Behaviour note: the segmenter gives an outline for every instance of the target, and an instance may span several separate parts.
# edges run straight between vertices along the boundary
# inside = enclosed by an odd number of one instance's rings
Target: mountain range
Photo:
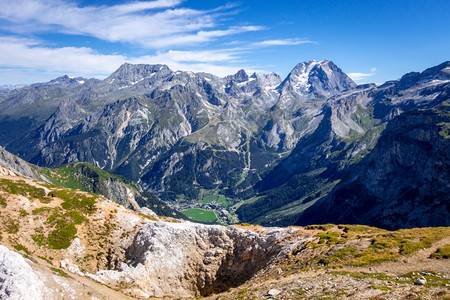
[[[86,162],[98,168],[128,178],[140,191],[154,194],[175,210],[212,207],[222,222],[240,221],[268,225],[285,225],[335,222],[368,224],[390,229],[420,226],[448,226],[449,190],[448,174],[450,61],[420,72],[408,73],[399,79],[379,85],[372,84],[356,85],[334,62],[313,60],[297,64],[284,80],[277,73],[248,75],[244,70],[222,78],[206,73],[173,71],[164,65],[139,65],[125,64],[104,80],[60,77],[49,82],[0,91],[0,145],[26,161],[41,167],[56,168],[75,162]]]

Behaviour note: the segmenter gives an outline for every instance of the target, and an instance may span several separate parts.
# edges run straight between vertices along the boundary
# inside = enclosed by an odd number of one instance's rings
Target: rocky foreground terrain
[[[155,298],[260,299],[264,298],[283,299],[327,299],[334,298],[375,299],[450,299],[450,264],[448,260],[450,249],[450,227],[441,227],[389,231],[361,225],[310,225],[305,227],[269,228],[247,224],[227,226],[197,224],[166,217],[159,217],[147,208],[132,211],[99,195],[61,187],[25,177],[4,167],[0,167],[0,266],[0,299],[140,299]]]

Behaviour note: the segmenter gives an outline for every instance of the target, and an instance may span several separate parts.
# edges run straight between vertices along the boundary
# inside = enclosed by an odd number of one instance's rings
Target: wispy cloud
[[[298,39],[281,39],[267,40],[253,43],[254,46],[266,47],[269,46],[285,46],[292,45],[311,44],[317,44],[317,42],[315,41],[310,40],[306,39],[300,39],[296,38]]]
[[[244,26],[240,27],[234,27],[224,30],[219,30],[201,31],[192,34],[188,34],[170,35],[166,37],[161,37],[147,41],[141,41],[141,44],[143,44],[149,48],[163,48],[180,45],[191,45],[199,43],[204,43],[212,41],[220,37],[237,34],[241,33],[254,31],[265,30],[265,27],[261,26]]]
[[[153,57],[157,59],[174,61],[181,62],[228,62],[233,61],[239,58],[237,51],[233,49],[223,49],[221,50],[193,51],[188,51],[170,50],[166,52],[159,52]]]
[[[244,32],[257,31],[264,30],[267,28],[263,26],[243,26],[241,27],[233,27],[226,30],[203,31],[198,32],[198,35],[204,37],[211,38],[224,36],[236,34]]]
[[[96,75],[94,74],[103,74],[114,71],[115,66],[119,65],[127,59],[121,55],[103,55],[89,48],[64,47],[62,48],[50,48],[42,46],[38,41],[27,39],[8,37],[0,37],[0,65],[4,67],[12,67],[41,69],[51,71],[75,73]]]
[[[112,42],[123,42],[136,44],[152,49],[187,44],[192,44],[211,41],[218,37],[237,34],[245,32],[264,30],[264,26],[245,26],[217,29],[217,19],[222,12],[233,8],[233,5],[219,7],[213,10],[198,10],[178,7],[182,0],[161,0],[137,2],[112,6],[92,6],[80,7],[74,2],[59,0],[0,0],[0,18],[9,22],[2,24],[3,30],[11,30],[17,33],[22,32],[38,32],[47,31],[90,36]]]
[[[65,47],[61,48],[51,48],[43,46],[39,41],[14,37],[0,37],[0,65],[4,68],[18,68],[22,70],[43,70],[52,75],[56,73],[100,78],[106,77],[125,62],[153,64],[161,63],[166,64],[173,70],[188,70],[200,72],[206,72],[221,76],[232,74],[243,67],[250,72],[263,72],[259,68],[250,66],[232,65],[239,57],[239,49],[232,49],[197,51],[181,51],[177,50],[159,51],[154,55],[147,55],[135,57],[129,57],[122,55],[104,55],[90,48]],[[0,78],[7,78],[6,74],[0,74]],[[9,83],[17,83],[16,80]]]
[[[347,74],[350,78],[356,82],[359,82],[364,81],[368,78],[375,75],[376,69],[375,67],[374,67],[370,69],[370,73],[358,73],[360,72],[353,73],[349,73]]]

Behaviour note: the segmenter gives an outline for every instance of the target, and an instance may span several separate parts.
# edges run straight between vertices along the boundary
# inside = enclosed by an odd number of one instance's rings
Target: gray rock
[[[391,229],[433,226],[450,226],[446,205],[450,188],[448,181],[450,170],[448,166],[450,156],[447,150],[450,145],[450,139],[443,138],[439,133],[438,124],[448,122],[449,118],[445,113],[434,110],[413,110],[404,113],[389,122],[372,151],[359,163],[353,166],[350,171],[332,191],[304,213],[298,223],[299,225],[319,223],[366,224]]]
[[[281,291],[277,289],[270,289],[269,291],[268,289],[267,295],[273,298],[276,298],[280,293],[281,295]]]
[[[32,269],[25,261],[21,255],[13,251],[8,250],[6,247],[0,245],[0,299],[19,300],[38,300],[42,299],[41,285]]]
[[[126,260],[129,265],[121,264],[121,271],[109,270],[100,271],[91,277],[104,283],[115,284],[125,280],[133,280],[133,291],[139,291],[143,295],[161,297],[167,296],[176,297],[194,296],[199,294],[206,295],[223,291],[243,283],[265,266],[286,247],[281,241],[290,231],[285,229],[272,232],[268,234],[259,234],[231,226],[227,227],[196,224],[188,222],[179,223],[151,222],[137,234],[126,252]]]
[[[416,279],[415,284],[418,285],[424,285],[428,282],[427,281],[424,277],[420,277]]]

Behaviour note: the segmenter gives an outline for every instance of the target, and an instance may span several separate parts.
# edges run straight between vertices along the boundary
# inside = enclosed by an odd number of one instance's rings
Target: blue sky
[[[328,59],[333,61],[357,82],[374,82],[378,83],[398,78],[409,71],[420,71],[450,59],[450,0],[416,1],[323,0],[233,1],[168,0],[138,1],[103,0],[99,1],[67,0],[0,0],[0,85],[39,82],[43,82],[62,75],[104,78],[125,62],[136,63],[165,63],[174,70],[206,71],[221,76],[234,73],[242,67],[249,72],[276,72],[285,77],[297,63],[304,61]]]

